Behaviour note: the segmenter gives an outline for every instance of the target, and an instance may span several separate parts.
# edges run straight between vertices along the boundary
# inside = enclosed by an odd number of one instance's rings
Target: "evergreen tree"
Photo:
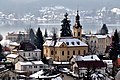
[[[113,59],[111,60],[116,61],[118,54],[120,54],[120,50],[119,37],[117,31],[118,30],[116,30],[113,37],[112,38],[112,44],[111,45],[109,55],[110,53],[110,59]]]
[[[114,77],[116,73],[116,69],[117,65],[116,66],[117,62],[118,55],[120,55],[120,47],[119,38],[117,30],[116,30],[113,37],[112,38],[112,43],[110,47],[110,53],[109,51],[110,59],[112,59],[113,63],[113,72],[112,73],[113,77]]]
[[[102,29],[101,27],[101,32],[99,32],[103,35],[108,34],[108,29],[106,25],[107,24],[103,24]]]
[[[45,31],[44,37],[48,37],[47,30],[46,28]]]
[[[30,42],[34,44],[35,39],[35,35],[33,29],[31,28],[29,32],[29,38]]]
[[[5,57],[2,52],[3,52],[3,48],[1,44],[0,45],[0,61],[3,59],[5,59]]]
[[[43,45],[44,41],[42,33],[39,27],[36,33],[35,46],[36,44],[37,48],[41,50],[41,58],[43,58]]]
[[[71,37],[72,35],[72,31],[70,29],[70,20],[68,20],[68,15],[67,12],[64,16],[66,17],[61,21],[62,23],[61,27],[62,25],[61,33],[61,37]]]

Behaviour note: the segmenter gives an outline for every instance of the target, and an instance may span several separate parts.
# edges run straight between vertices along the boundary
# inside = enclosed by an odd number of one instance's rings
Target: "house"
[[[104,74],[105,72],[106,64],[102,61],[99,59],[97,55],[92,55],[82,56],[74,55],[70,62],[72,67],[71,66],[71,70],[72,70],[74,74],[79,75],[79,77],[81,77],[85,76],[86,73],[91,70],[94,72],[95,71],[99,71]]]
[[[25,60],[21,58],[23,57],[21,57],[17,54],[9,54],[6,56],[7,60],[7,61],[12,62],[14,64],[18,62],[19,61],[23,61]]]
[[[109,34],[104,35],[96,34],[88,34],[90,35],[85,35],[85,42],[87,42],[89,46],[89,52],[99,55],[106,55],[105,52],[108,45],[109,47],[112,41],[112,36]]]
[[[27,61],[21,62],[23,61],[18,61],[15,65],[15,70],[18,71],[26,71],[30,73],[31,74],[36,72],[42,69],[48,69],[49,68],[48,65],[45,64],[41,61]]]
[[[29,41],[24,41],[20,43],[20,45],[12,50],[13,53],[19,55],[26,60],[41,60],[41,50],[36,48],[36,46]]]
[[[29,35],[27,32],[23,32],[19,31],[18,33],[14,32],[10,33],[7,34],[6,39],[7,40],[9,40],[15,42],[21,42],[23,40],[28,40],[29,38],[28,34]]]

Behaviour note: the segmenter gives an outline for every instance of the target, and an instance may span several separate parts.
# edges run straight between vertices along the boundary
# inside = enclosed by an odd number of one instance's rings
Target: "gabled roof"
[[[93,55],[81,56],[75,55],[72,57],[76,60],[74,61],[100,61],[100,60],[97,55]]]
[[[41,61],[34,61],[28,62],[30,61],[24,62],[19,61],[18,63],[21,65],[27,66],[28,65],[36,65],[45,64]]]
[[[18,57],[20,55],[14,54],[10,54],[5,57],[10,58],[14,58],[14,59]]]
[[[55,46],[59,46],[64,43],[69,47],[76,46],[89,46],[87,44],[76,38],[70,37],[60,37],[62,38],[58,38],[56,42]],[[55,41],[51,40],[46,40],[44,44],[42,45],[47,46],[54,46]]]

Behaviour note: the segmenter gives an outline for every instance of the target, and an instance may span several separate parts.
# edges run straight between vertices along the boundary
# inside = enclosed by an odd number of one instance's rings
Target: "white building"
[[[48,69],[48,65],[45,64],[41,61],[36,61],[26,62],[22,62],[20,61],[16,63],[15,66],[15,70],[22,71],[26,71],[30,73],[34,73],[42,69]]]

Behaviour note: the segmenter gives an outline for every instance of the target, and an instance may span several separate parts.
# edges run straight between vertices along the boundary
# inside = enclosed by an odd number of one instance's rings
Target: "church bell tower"
[[[75,24],[73,27],[73,37],[77,38],[81,40],[82,40],[82,27],[79,20],[80,20],[80,17],[78,13],[79,13],[77,9],[77,12]]]

